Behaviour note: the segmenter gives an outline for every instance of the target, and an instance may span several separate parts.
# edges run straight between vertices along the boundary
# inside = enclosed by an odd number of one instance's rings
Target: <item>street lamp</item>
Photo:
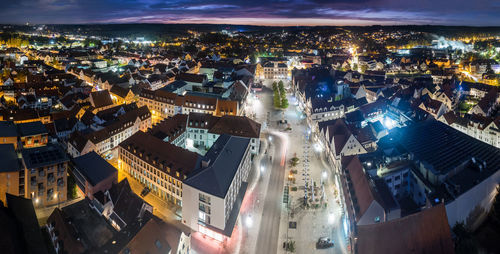
[[[252,215],[248,215],[246,218],[245,223],[248,228],[251,228],[253,224],[253,220],[251,216]]]
[[[262,164],[260,167],[260,171],[263,173],[265,170],[265,168]]]
[[[329,224],[333,224],[334,222],[334,213],[332,212],[330,212],[328,216],[328,222]]]
[[[325,179],[327,178],[327,173],[328,172],[324,171],[322,173],[322,178]]]
[[[269,141],[272,141],[272,136],[269,136],[268,140],[269,138]]]

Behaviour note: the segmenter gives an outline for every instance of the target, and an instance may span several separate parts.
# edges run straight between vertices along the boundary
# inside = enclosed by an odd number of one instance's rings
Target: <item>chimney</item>
[[[202,167],[205,168],[209,166],[210,160],[211,159],[203,159],[201,163],[202,163]]]

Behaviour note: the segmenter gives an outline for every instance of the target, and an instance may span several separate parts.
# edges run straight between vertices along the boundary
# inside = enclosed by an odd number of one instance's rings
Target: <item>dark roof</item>
[[[393,147],[400,145],[406,150],[414,155],[416,160],[420,160],[429,164],[427,167],[436,174],[446,174],[460,165],[469,159],[473,158],[486,162],[487,167],[485,171],[495,172],[500,169],[500,149],[499,149],[461,132],[443,123],[435,120],[428,120],[417,123],[408,127],[393,129],[390,134],[384,137],[378,142],[378,146],[382,149]]]
[[[1,163],[0,168],[0,172],[13,172],[21,170],[21,165],[13,144],[0,144],[0,161]]]
[[[74,163],[76,168],[80,173],[84,175],[87,180],[90,184],[94,186],[111,176],[117,174],[117,170],[110,164],[104,159],[95,152],[94,151],[78,157],[74,159]]]
[[[454,253],[453,243],[451,237],[450,227],[448,223],[445,207],[442,204],[405,217],[393,220],[387,222],[368,225],[359,225],[357,228],[358,233],[356,245],[356,253],[377,253],[392,254],[400,253],[423,254],[444,253],[442,254]]]
[[[7,204],[9,208],[13,213],[16,220],[21,229],[25,242],[25,247],[28,253],[38,253],[43,254],[47,253],[47,247],[42,237],[38,221],[32,201],[29,199],[27,199],[8,194],[6,194]]]
[[[172,117],[164,120],[152,127],[148,132],[149,133],[158,138],[165,141],[170,142],[174,140],[185,132],[188,115],[182,114],[177,114]],[[167,138],[168,136],[168,140],[164,140]]]
[[[53,144],[48,144],[50,145],[40,147],[25,149],[22,150],[22,156],[27,168],[36,168],[44,166],[58,164],[69,160],[65,152],[59,145]]]
[[[170,253],[171,248],[166,240],[165,231],[161,230],[160,226],[154,219],[150,219],[140,230],[127,244],[122,250],[121,253],[144,253],[153,254]]]
[[[43,125],[41,121],[34,121],[36,122],[21,123],[17,125],[18,127],[19,132],[20,136],[30,136],[44,134],[48,134],[48,132],[45,126],[46,125]]]
[[[208,166],[204,167],[203,166],[198,169],[184,181],[184,183],[204,192],[221,198],[225,197],[230,186],[249,145],[250,139],[248,138],[238,137],[222,134],[216,141],[205,155],[202,160],[208,163]]]
[[[258,138],[260,137],[260,131],[261,125],[253,120],[247,117],[243,116],[238,116],[224,115],[218,119],[218,120],[209,130],[210,133],[223,134],[228,134],[241,137]]]
[[[126,178],[118,183],[113,185],[108,191],[114,207],[113,210],[126,224],[131,224],[140,217],[140,213],[144,204],[148,204],[146,202],[133,192],[127,179]]]
[[[63,240],[62,248],[68,253],[72,253],[83,250],[83,253],[101,253],[103,247],[114,235],[116,231],[106,221],[105,217],[100,214],[90,206],[89,199],[84,199],[70,205],[66,206],[60,210],[56,208],[47,221],[49,223],[54,223],[55,228],[59,233],[59,239]]]
[[[107,106],[114,104],[113,103],[112,99],[108,90],[102,90],[100,91],[96,91],[91,93],[90,96],[93,103],[93,105],[95,108],[99,108]]]
[[[0,121],[0,137],[16,137],[17,135],[17,129],[15,124],[11,121]]]
[[[147,134],[141,131],[139,131],[118,145],[129,152],[138,156],[142,153],[142,160],[143,160],[152,165],[157,165],[157,168],[170,175],[178,179],[182,180],[194,170],[197,169],[202,157],[198,154],[166,142],[165,142],[151,134]],[[176,172],[180,173],[180,178],[176,176]]]

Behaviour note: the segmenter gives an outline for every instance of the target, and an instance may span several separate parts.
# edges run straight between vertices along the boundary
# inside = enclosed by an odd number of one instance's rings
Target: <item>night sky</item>
[[[424,24],[494,26],[500,26],[500,0],[283,0],[279,1],[265,0],[249,0],[245,1],[227,0],[187,0],[183,1],[175,0],[129,0],[0,0],[0,23],[44,23],[48,24],[77,23],[212,23],[235,24],[268,25],[373,25]]]

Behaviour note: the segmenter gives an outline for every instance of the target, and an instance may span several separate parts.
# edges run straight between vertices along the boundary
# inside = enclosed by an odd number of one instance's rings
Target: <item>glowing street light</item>
[[[328,172],[324,171],[322,173],[322,178],[325,179],[327,178],[327,173]]]
[[[263,172],[265,171],[265,168],[262,164],[260,167],[260,171]]]
[[[248,228],[251,228],[253,224],[253,220],[251,216],[249,214],[246,218],[245,223]]]
[[[334,212],[330,212],[328,216],[328,222],[329,224],[333,224],[334,222],[335,217],[333,213]]]

